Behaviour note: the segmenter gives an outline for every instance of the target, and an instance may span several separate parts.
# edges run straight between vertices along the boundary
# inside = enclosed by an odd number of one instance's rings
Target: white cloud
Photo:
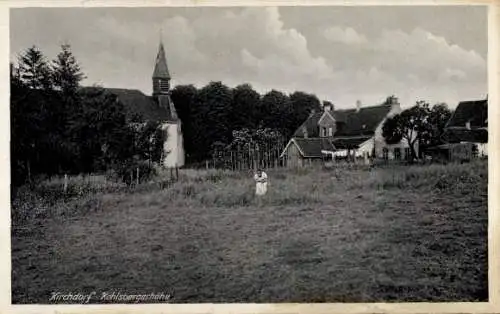
[[[342,28],[338,26],[334,26],[326,29],[323,31],[323,35],[326,39],[330,41],[335,42],[346,44],[352,44],[354,45],[359,44],[363,44],[368,42],[367,38],[363,35],[358,33],[357,31],[352,28],[348,27],[346,28]]]
[[[148,20],[150,16],[136,19],[134,14],[124,16],[108,14],[98,16],[92,19],[90,14],[52,14],[50,19],[58,20],[60,27],[41,22],[44,18],[22,20],[26,32],[18,32],[12,39],[15,51],[39,42],[43,51],[54,57],[61,39],[69,40],[88,77],[87,84],[98,82],[115,87],[137,88],[149,93],[151,89],[151,75],[158,46],[160,28],[162,29],[168,64],[175,84],[194,84],[200,86],[214,80],[220,80],[231,86],[249,82],[262,93],[274,88],[289,92],[300,90],[315,93],[321,98],[333,100],[338,108],[352,107],[358,98],[365,104],[373,104],[384,100],[390,93],[399,96],[403,105],[412,104],[418,99],[426,99],[432,102],[443,101],[453,103],[459,100],[481,97],[486,93],[486,60],[477,53],[463,48],[422,28],[406,32],[396,29],[388,29],[364,33],[360,26],[321,25],[307,33],[289,21],[285,23],[278,8],[253,7],[240,9],[210,9],[209,13],[189,15],[178,11],[168,17],[159,15],[156,20]]]

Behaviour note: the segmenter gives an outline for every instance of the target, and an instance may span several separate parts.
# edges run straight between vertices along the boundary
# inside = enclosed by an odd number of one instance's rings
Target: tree
[[[80,83],[85,77],[79,65],[71,51],[69,44],[65,44],[61,46],[61,52],[58,54],[56,59],[52,61],[53,76],[53,80],[55,88],[61,91],[65,95],[74,95]]]
[[[233,90],[233,108],[231,122],[232,120],[233,129],[254,128],[258,126],[259,121],[257,111],[260,106],[261,98],[260,94],[253,89],[251,85],[247,84],[237,85]]]
[[[70,131],[74,150],[74,155],[77,156],[77,165],[79,172],[83,172],[87,173],[95,171],[104,170],[115,164],[125,161],[133,157],[134,153],[134,133],[128,123],[123,104],[117,101],[115,96],[105,91],[103,88],[97,88],[84,89],[79,92],[80,100],[70,121]]]
[[[195,150],[195,146],[192,139],[194,135],[193,124],[192,118],[195,113],[193,111],[194,101],[196,96],[198,92],[197,88],[192,85],[178,85],[172,90],[171,97],[179,117],[181,124],[184,141],[184,147],[186,155],[186,161],[191,161],[191,158]]]
[[[211,156],[214,149],[213,145],[215,142],[228,143],[231,141],[231,137],[232,127],[230,119],[230,115],[232,102],[232,91],[220,82],[212,82],[199,90],[193,103],[192,111],[193,139],[193,144],[197,149],[193,152],[197,161],[202,160]]]
[[[402,138],[407,142],[410,148],[411,157],[410,158],[410,162],[417,158],[415,147],[419,139],[426,138],[425,135],[428,128],[428,105],[424,102],[417,102],[416,105],[391,118],[388,118],[384,124],[382,129],[385,140],[388,144],[398,143]]]
[[[313,109],[317,112],[321,111],[321,103],[317,97],[312,94],[308,94],[304,92],[297,91],[290,95],[290,100],[292,104],[292,114],[290,119],[291,125],[287,128],[293,132],[307,119]]]
[[[444,129],[452,114],[451,110],[448,107],[446,103],[438,103],[433,106],[430,111],[428,120],[430,127],[429,133],[431,134],[430,139],[428,143],[425,143],[429,146],[432,146],[442,144],[441,135],[444,131]]]
[[[19,65],[19,73],[21,81],[30,88],[35,89],[40,89],[49,90],[53,88],[52,81],[51,72],[47,62],[43,54],[36,46],[32,46],[20,56],[18,61]]]
[[[292,104],[289,97],[284,93],[274,90],[272,90],[263,96],[261,104],[261,109],[259,113],[261,115],[262,125],[263,128],[273,128],[278,130],[288,137],[293,131],[290,130],[293,117]]]
[[[139,155],[142,159],[147,160],[150,162],[160,163],[163,151],[163,146],[166,139],[166,133],[161,128],[161,123],[156,121],[147,121],[147,122],[140,124],[135,133],[135,155]]]

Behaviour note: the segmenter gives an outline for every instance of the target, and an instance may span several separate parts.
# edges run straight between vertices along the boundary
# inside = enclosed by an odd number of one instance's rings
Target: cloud
[[[364,35],[360,34],[353,29],[349,27],[345,28],[342,28],[338,26],[334,26],[326,29],[323,32],[323,36],[328,40],[334,42],[342,43],[347,45],[354,44],[352,45],[367,43],[367,39]]]
[[[151,92],[151,75],[158,46],[160,28],[162,29],[168,64],[175,84],[194,84],[200,86],[219,79],[229,86],[250,82],[260,92],[277,89],[287,92],[299,90],[317,94],[321,98],[333,101],[337,108],[353,107],[357,98],[365,104],[376,104],[392,94],[398,95],[404,105],[411,105],[418,99],[425,99],[431,102],[443,101],[454,104],[460,100],[481,97],[486,93],[486,78],[487,68],[485,59],[475,51],[465,49],[425,29],[425,24],[405,31],[393,28],[383,29],[374,24],[369,32],[358,24],[329,25],[325,22],[305,33],[299,22],[287,21],[282,15],[282,9],[268,7],[218,8],[180,10],[170,8],[168,14],[134,9],[122,15],[109,11],[105,14],[95,14],[100,10],[80,12],[52,11],[47,17],[40,13],[23,16],[19,12],[13,20],[15,36],[11,36],[13,48],[16,52],[36,42],[53,59],[61,39],[69,40],[88,77],[86,83],[102,82],[106,86],[142,89],[146,94]],[[48,20],[58,21],[57,27],[52,23],[44,23]]]

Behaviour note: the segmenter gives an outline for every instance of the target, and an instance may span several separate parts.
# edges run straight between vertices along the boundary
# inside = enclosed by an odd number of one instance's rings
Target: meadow
[[[24,187],[16,191],[12,201],[12,303],[49,303],[50,294],[56,291],[80,293],[114,291],[125,293],[170,293],[174,303],[209,302],[376,302],[433,301],[487,301],[487,161],[476,161],[468,164],[426,165],[379,167],[370,171],[361,167],[315,167],[293,170],[281,169],[269,170],[269,193],[259,202],[255,199],[252,173],[215,170],[182,170],[178,182],[165,189],[150,184],[132,190],[99,177],[71,177],[66,197],[61,196],[62,179],[45,180],[31,189]]]

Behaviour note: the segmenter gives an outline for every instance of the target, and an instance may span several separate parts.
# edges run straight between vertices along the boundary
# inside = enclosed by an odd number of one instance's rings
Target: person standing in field
[[[254,176],[254,180],[256,181],[256,195],[258,196],[262,196],[266,194],[267,192],[267,174],[259,168]]]

